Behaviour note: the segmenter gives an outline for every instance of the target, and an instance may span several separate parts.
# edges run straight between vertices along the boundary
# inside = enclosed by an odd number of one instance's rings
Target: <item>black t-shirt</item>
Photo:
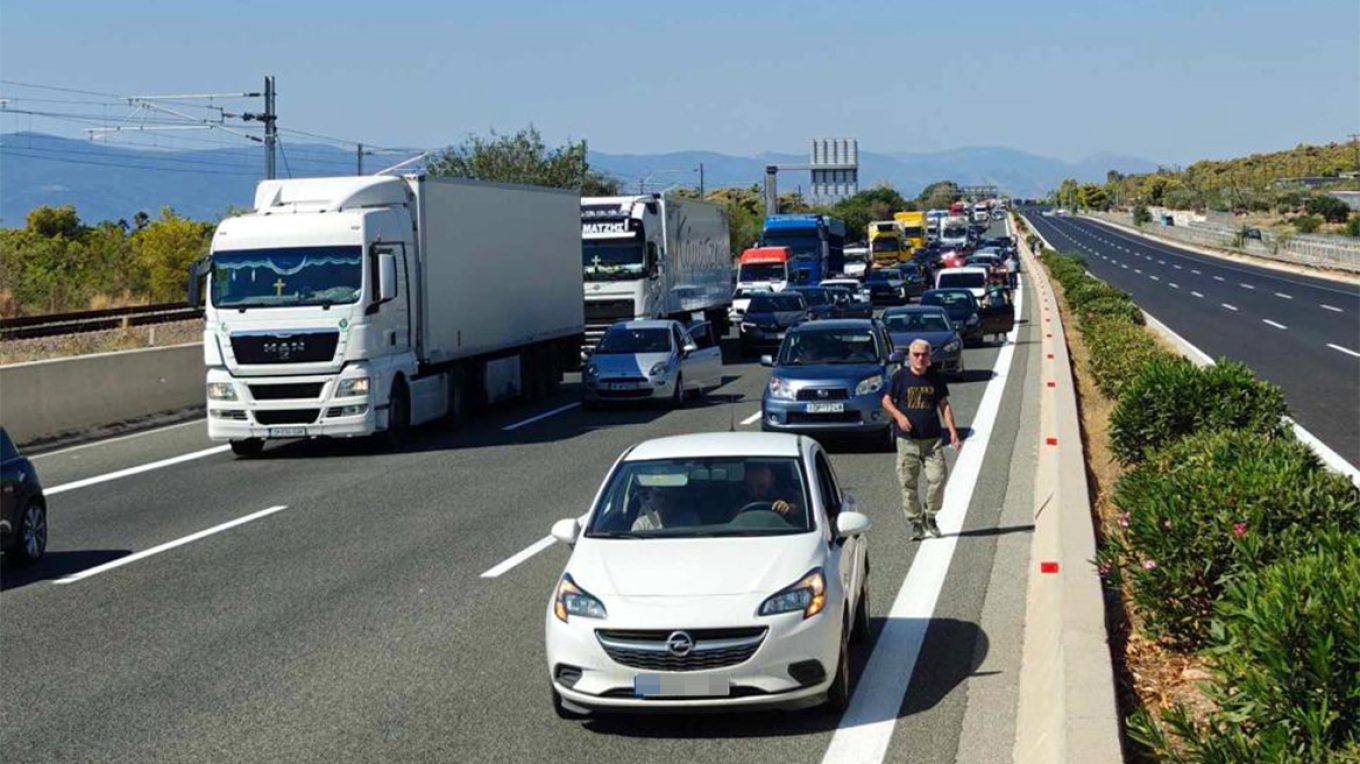
[[[889,393],[894,404],[907,418],[911,426],[911,433],[905,433],[899,430],[894,420],[893,427],[897,437],[926,438],[940,438],[941,426],[938,404],[949,396],[948,386],[936,371],[928,371],[924,376],[915,374],[908,366],[904,366],[893,375]]]

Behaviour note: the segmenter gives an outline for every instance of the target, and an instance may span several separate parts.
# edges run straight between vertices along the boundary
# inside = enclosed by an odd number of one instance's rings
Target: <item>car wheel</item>
[[[14,548],[17,559],[22,563],[31,563],[41,559],[45,552],[48,532],[45,507],[38,500],[30,500],[21,517],[18,541]]]
[[[864,644],[869,638],[871,614],[867,573],[867,557],[866,559],[866,570],[864,579],[861,585],[861,591],[850,639],[852,644]]]
[[[393,390],[389,403],[388,427],[384,434],[384,445],[390,449],[396,449],[404,445],[409,435],[410,419],[409,399],[404,385],[399,385]]]
[[[671,400],[671,408],[678,408],[682,406],[685,400],[686,395],[684,389],[684,385],[683,374],[677,374],[674,390]]]
[[[848,706],[850,698],[850,671],[847,640],[847,635],[842,633],[838,662],[832,682],[827,692],[827,697],[821,709],[824,713],[842,714]]]
[[[554,689],[552,692],[552,703],[554,712],[559,718],[569,720],[579,720],[585,718],[585,715],[567,708],[564,704],[560,694]]]
[[[250,438],[241,440],[234,440],[230,442],[230,446],[233,453],[238,457],[249,458],[257,456],[262,452],[264,445],[264,441],[259,438]]]

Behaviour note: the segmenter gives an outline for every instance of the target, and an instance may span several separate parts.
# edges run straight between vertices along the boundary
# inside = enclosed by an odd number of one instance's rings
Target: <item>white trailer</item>
[[[732,295],[732,269],[728,215],[724,206],[697,200],[652,194],[648,195],[582,198],[580,211],[586,330],[585,353],[592,349],[607,328],[617,321],[640,319],[675,319],[687,324],[697,320],[711,321],[723,332]]]
[[[191,303],[204,303],[209,437],[230,442],[237,454],[255,455],[267,439],[364,436],[383,432],[393,444],[401,442],[410,427],[442,417],[455,425],[472,409],[516,395],[539,399],[555,390],[565,369],[575,365],[584,327],[579,262],[578,195],[572,191],[420,176],[265,181],[258,186],[253,213],[224,220],[216,230],[209,257],[197,264],[190,282]]]

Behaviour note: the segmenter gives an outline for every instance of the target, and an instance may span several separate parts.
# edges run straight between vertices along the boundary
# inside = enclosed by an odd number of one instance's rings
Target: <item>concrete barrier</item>
[[[1096,549],[1072,367],[1065,339],[1065,331],[1048,275],[1021,240],[1021,248],[1038,303],[1030,318],[1040,325],[1043,359],[1040,416],[1041,439],[1035,486],[1035,526],[1031,554],[1014,760],[1021,764],[1119,764],[1123,761],[1112,665],[1106,627],[1102,583],[1093,565]]]
[[[18,444],[24,444],[163,413],[204,406],[205,369],[201,342],[182,345],[89,355],[0,366],[0,422]]]

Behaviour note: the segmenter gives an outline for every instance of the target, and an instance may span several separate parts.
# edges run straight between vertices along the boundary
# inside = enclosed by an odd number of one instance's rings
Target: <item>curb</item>
[[[1041,438],[1035,484],[1035,521],[1028,586],[1023,653],[1020,673],[1014,761],[1021,763],[1121,764],[1123,759],[1102,584],[1092,564],[1096,549],[1073,374],[1062,321],[1047,273],[1023,242],[1019,242],[1038,304],[1031,316],[1041,330]]]

